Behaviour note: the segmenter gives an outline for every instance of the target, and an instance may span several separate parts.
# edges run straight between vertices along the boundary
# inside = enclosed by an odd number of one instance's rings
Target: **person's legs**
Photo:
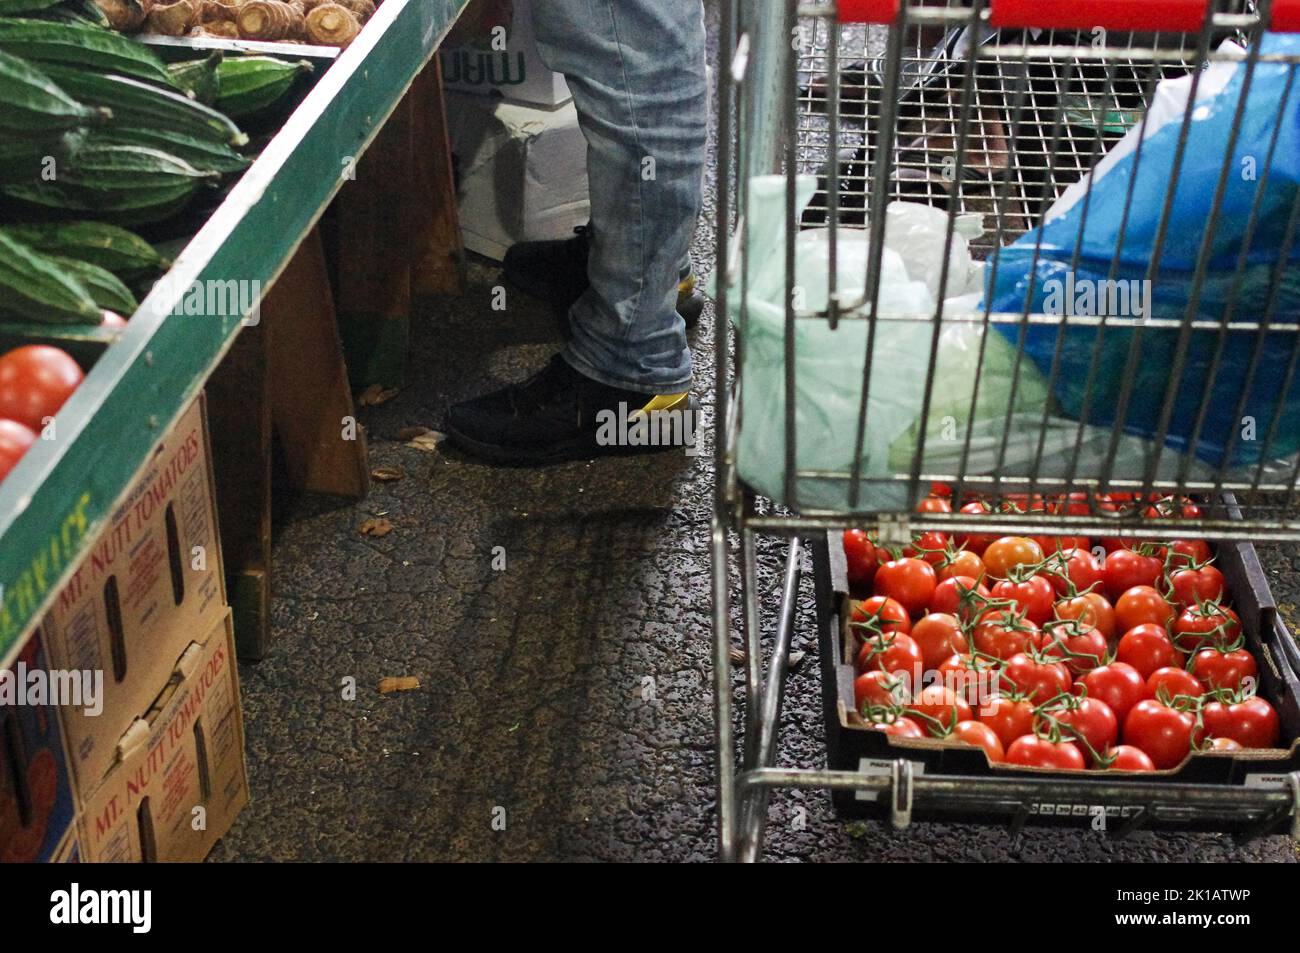
[[[588,145],[588,171],[593,233],[588,268],[591,286],[571,309],[573,336],[564,356],[582,374],[618,388],[661,394],[684,391],[690,385],[690,355],[683,322],[676,313],[677,288],[700,206],[707,131],[707,96],[703,10],[700,0],[544,0],[532,6],[537,38],[542,58],[568,81]]]
[[[530,381],[452,407],[446,427],[454,442],[471,452],[497,461],[528,463],[577,458],[615,449],[601,436],[600,423],[612,411],[648,416],[686,413],[688,441],[693,444],[697,405],[689,395],[691,364],[684,320],[677,312],[678,287],[700,205],[707,133],[707,90],[702,0],[540,0],[532,9],[542,57],[568,80],[587,142],[592,231],[588,265],[590,285],[569,310],[573,338],[559,357]]]

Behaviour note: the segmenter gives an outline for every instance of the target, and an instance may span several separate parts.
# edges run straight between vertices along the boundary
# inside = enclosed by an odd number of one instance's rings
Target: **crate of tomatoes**
[[[1252,544],[1178,538],[1176,516],[1192,501],[1128,497],[1113,505],[1140,508],[1151,520],[1151,536],[1140,540],[929,532],[914,536],[910,545],[888,546],[863,529],[829,533],[818,571],[819,615],[829,759],[831,769],[895,776],[901,759],[919,797],[907,792],[911,815],[977,820],[998,816],[1104,825],[1111,817],[1133,825],[1262,829],[1291,822],[1300,791],[1300,683],[1290,661],[1295,643],[1278,616]],[[848,816],[874,815],[890,798],[878,787],[834,790],[836,809]],[[1025,507],[1025,500],[962,500],[966,513],[996,513],[1000,507]],[[951,505],[936,493],[921,508]]]

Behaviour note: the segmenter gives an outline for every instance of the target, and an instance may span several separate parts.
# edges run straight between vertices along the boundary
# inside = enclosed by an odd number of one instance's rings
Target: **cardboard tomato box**
[[[40,624],[53,667],[67,671],[97,673],[102,682],[101,712],[93,715],[80,706],[60,709],[76,786],[83,795],[94,789],[114,761],[116,741],[156,695],[182,651],[194,640],[203,638],[226,612],[211,457],[203,395],[199,396],[169,428]]]
[[[176,660],[172,673],[151,705],[129,726],[117,744],[118,758],[98,789],[84,799],[80,827],[80,848],[84,862],[200,862],[226,832],[248,799],[242,719],[230,617],[226,613],[202,641],[193,641]]]
[[[1267,581],[1253,546],[1247,542],[1224,542],[1216,544],[1216,564],[1224,574],[1228,598],[1241,618],[1246,647],[1259,663],[1259,695],[1272,703],[1279,716],[1282,748],[1193,753],[1175,768],[1152,772],[1066,772],[990,763],[982,749],[932,738],[895,738],[868,727],[855,709],[856,639],[850,625],[852,605],[840,532],[833,531],[814,540],[814,565],[828,760],[830,769],[891,777],[897,761],[909,762],[912,775],[939,784],[939,793],[925,800],[908,798],[910,818],[976,821],[1008,819],[1015,825],[1031,820],[1038,823],[1096,824],[1099,812],[1107,822],[1174,828],[1253,831],[1274,828],[1292,815],[1290,805],[1274,815],[1278,808],[1234,803],[1234,792],[1274,791],[1282,801],[1293,798],[1289,778],[1300,769],[1300,680],[1288,663],[1281,645],[1292,636],[1278,618]],[[845,817],[875,817],[890,805],[887,794],[839,788],[831,793],[836,812]]]
[[[68,830],[52,859],[52,863],[78,863],[82,862],[77,828],[75,824]]]
[[[52,859],[74,825],[76,802],[55,706],[48,701],[48,662],[39,632],[30,638],[9,669],[0,674],[0,862],[45,862]]]

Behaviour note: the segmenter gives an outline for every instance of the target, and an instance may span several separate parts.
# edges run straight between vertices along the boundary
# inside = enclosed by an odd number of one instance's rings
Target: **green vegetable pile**
[[[221,186],[249,166],[248,137],[233,120],[265,113],[278,103],[310,64],[257,56],[225,57],[218,51],[205,58],[166,64],[146,46],[103,27],[97,7],[88,0],[0,0],[0,320],[62,324],[99,324],[105,310],[128,316],[139,306],[130,286],[151,281],[168,265],[152,247],[124,227],[148,226],[182,215],[201,191]]]

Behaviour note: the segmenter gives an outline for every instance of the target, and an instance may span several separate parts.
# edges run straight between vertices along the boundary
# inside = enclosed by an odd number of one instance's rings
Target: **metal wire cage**
[[[1300,28],[1300,5],[1284,0],[1243,5],[1229,0],[1032,0],[776,2],[731,0],[721,7],[725,64],[720,76],[717,304],[718,479],[713,539],[719,807],[722,857],[754,859],[760,848],[769,792],[775,786],[886,787],[901,781],[772,768],[801,568],[809,544],[821,531],[867,525],[900,544],[922,530],[1143,537],[1150,500],[1174,500],[1166,533],[1192,537],[1300,539],[1300,299],[1295,293],[1300,194],[1288,143],[1300,106],[1293,84],[1300,48],[1269,37]],[[927,274],[905,276],[933,291],[924,309],[890,306],[893,202],[929,208],[933,254]],[[729,532],[738,532],[746,692],[745,747],[736,773],[730,678]],[[754,553],[762,533],[790,538],[780,611],[765,668]],[[1015,504],[981,516],[915,511],[934,484]],[[1146,308],[1074,307],[1069,293],[1090,282],[1099,293],[1132,281]],[[1047,280],[1067,281],[1064,302],[1044,307]],[[954,295],[955,249],[972,277]],[[902,405],[906,427],[881,428]],[[722,360],[734,344],[735,372]]]

